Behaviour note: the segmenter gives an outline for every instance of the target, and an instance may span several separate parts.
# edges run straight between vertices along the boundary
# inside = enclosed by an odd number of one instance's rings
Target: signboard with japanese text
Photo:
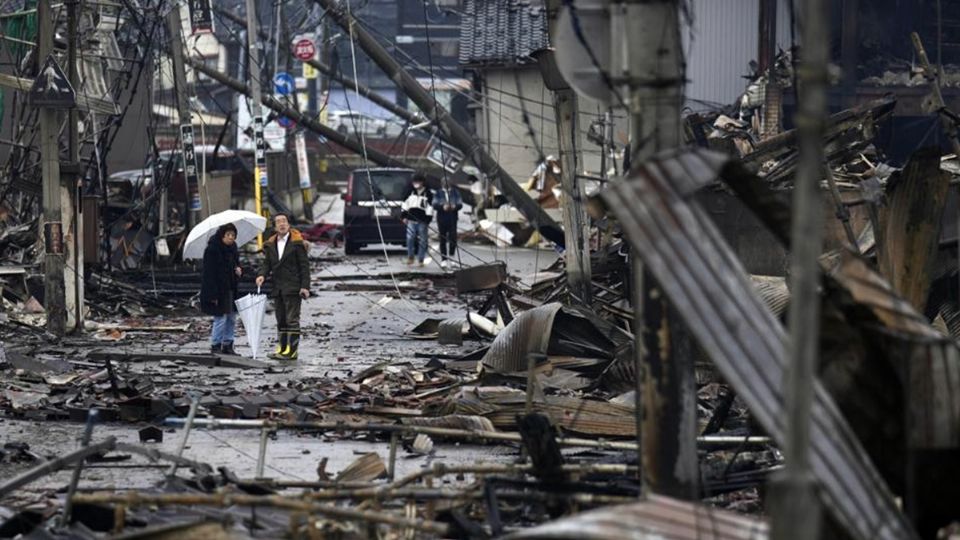
[[[214,33],[214,25],[211,7],[211,0],[189,0],[188,4],[192,31],[193,34],[206,33]]]
[[[305,62],[301,65],[303,66],[302,73],[303,78],[309,80],[316,79],[318,74],[318,70],[308,63]]]
[[[262,116],[256,116],[254,119],[255,158],[255,166],[258,172],[259,182],[262,187],[268,186],[268,180],[266,164],[266,158],[267,144],[264,135],[264,124]]]
[[[309,189],[311,186],[311,181],[304,133],[301,132],[296,135],[295,141],[299,178],[300,189]]]
[[[201,210],[201,201],[199,190],[197,159],[195,149],[194,133],[192,125],[180,125],[181,141],[181,150],[183,162],[183,167],[187,188],[189,210],[193,211],[197,211]]]

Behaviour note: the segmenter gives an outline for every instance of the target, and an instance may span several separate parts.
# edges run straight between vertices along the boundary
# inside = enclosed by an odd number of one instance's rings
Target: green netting
[[[9,14],[2,19],[4,31],[4,35],[19,40],[30,42],[35,42],[37,34],[37,17],[35,11],[37,4],[36,0],[27,0],[25,3],[25,12],[23,15]],[[15,41],[5,40],[1,40],[0,47],[4,47],[9,53],[14,58],[19,62],[29,50],[27,45]],[[31,14],[30,10],[35,10]]]

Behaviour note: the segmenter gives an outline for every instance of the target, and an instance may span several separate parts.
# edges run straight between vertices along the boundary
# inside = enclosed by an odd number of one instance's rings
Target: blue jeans
[[[407,224],[406,236],[407,242],[407,252],[408,258],[413,258],[415,255],[419,262],[423,262],[426,256],[428,241],[428,224],[410,220]]]
[[[211,341],[211,345],[216,346],[225,343],[233,343],[236,323],[236,312],[223,315],[215,316],[212,329]]]

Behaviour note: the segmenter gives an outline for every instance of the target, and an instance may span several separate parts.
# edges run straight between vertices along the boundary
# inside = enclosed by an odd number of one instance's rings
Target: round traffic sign
[[[316,53],[316,48],[314,43],[312,40],[304,38],[297,41],[294,45],[294,54],[297,59],[302,60],[310,60],[314,58]]]
[[[286,96],[292,94],[295,88],[295,80],[291,74],[284,72],[279,72],[274,77],[274,81],[275,93],[282,96]]]
[[[289,129],[295,126],[295,122],[291,119],[285,116],[280,116],[277,120],[278,124],[285,129]]]

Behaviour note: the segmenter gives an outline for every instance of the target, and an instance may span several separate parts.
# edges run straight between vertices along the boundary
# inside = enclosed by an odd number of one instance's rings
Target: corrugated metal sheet
[[[753,291],[743,267],[706,211],[691,200],[690,183],[706,186],[713,182],[721,171],[716,154],[697,150],[668,153],[640,168],[627,181],[611,185],[603,197],[621,223],[633,249],[653,273],[697,340],[767,432],[782,445],[784,438],[785,403],[782,386],[787,363],[785,342],[787,338],[784,328]],[[811,431],[811,462],[825,506],[853,537],[863,539],[909,539],[918,537],[903,514],[897,509],[891,493],[826,389],[816,382]],[[684,193],[676,190],[676,178],[663,172],[685,170]]]
[[[654,495],[640,503],[608,507],[583,513],[516,533],[506,538],[510,540],[557,540],[561,539],[582,540],[618,539],[635,540],[760,540],[769,538],[769,528],[765,521],[695,504]]]
[[[554,319],[562,307],[561,303],[552,303],[532,309],[522,313],[501,331],[482,360],[483,365],[497,372],[504,373],[509,373],[526,370],[527,365],[527,357],[531,353],[547,354]]]
[[[686,25],[682,30],[687,66],[687,84],[685,92],[691,107],[698,109],[704,108],[700,102],[727,105],[735,101],[745,90],[747,81],[743,76],[749,73],[749,62],[758,58],[759,6],[757,1],[741,0],[690,0],[692,25]],[[779,47],[785,50],[790,49],[790,21],[788,0],[779,0],[777,11],[777,34]]]

